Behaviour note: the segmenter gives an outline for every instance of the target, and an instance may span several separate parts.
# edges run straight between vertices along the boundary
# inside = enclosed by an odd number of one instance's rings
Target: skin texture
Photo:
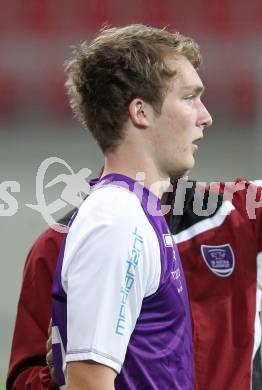
[[[97,389],[104,390],[114,390],[114,381],[116,374],[112,369],[106,366],[90,361],[84,361],[82,362],[72,362],[68,363],[67,368],[68,377],[67,388],[69,390],[93,390]]]
[[[54,368],[52,350],[52,337],[51,332],[52,326],[52,322],[50,319],[50,323],[48,329],[48,338],[46,344],[46,351],[47,349],[46,358],[46,362],[48,366],[52,383],[56,384],[55,372]]]
[[[212,124],[212,119],[209,113],[201,101],[201,96],[204,88],[201,80],[198,74],[190,62],[185,57],[181,57],[167,59],[167,63],[170,68],[178,70],[171,82],[159,116],[155,114],[153,123],[152,134],[153,153],[155,157],[155,163],[161,170],[163,176],[176,177],[184,175],[188,170],[192,169],[195,163],[194,154],[198,148],[195,142],[203,137],[203,129]]]

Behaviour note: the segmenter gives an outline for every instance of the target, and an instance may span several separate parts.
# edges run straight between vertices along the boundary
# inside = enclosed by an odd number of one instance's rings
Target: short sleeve
[[[62,273],[62,283],[67,296],[67,329],[68,339],[66,361],[92,360],[110,367],[119,373],[123,363],[129,340],[133,331],[141,309],[143,299],[157,290],[160,278],[160,252],[159,245],[155,232],[144,213],[136,196],[124,189],[112,186],[96,190],[84,203],[80,210],[71,227],[67,238]]]

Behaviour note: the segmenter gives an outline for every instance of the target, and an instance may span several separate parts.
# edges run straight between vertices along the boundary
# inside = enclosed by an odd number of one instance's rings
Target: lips
[[[198,149],[199,148],[197,143],[203,138],[203,134],[202,136],[194,140],[192,144],[193,146],[194,151],[197,151]]]
[[[198,151],[198,145],[194,144],[192,145],[193,147],[194,152],[197,151]]]

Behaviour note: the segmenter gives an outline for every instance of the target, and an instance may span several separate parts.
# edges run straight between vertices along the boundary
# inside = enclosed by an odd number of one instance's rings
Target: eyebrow
[[[205,89],[204,86],[187,86],[183,88],[185,92],[188,91],[194,94],[195,95],[202,95]]]

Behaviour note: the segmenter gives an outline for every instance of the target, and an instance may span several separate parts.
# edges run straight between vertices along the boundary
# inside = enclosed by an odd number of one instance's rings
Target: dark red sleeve
[[[7,390],[32,390],[53,389],[48,368],[45,361],[46,349],[46,343],[48,336],[48,327],[51,316],[51,289],[60,247],[64,235],[48,228],[36,241],[28,255],[24,269],[22,285],[18,306],[9,366],[7,381]]]
[[[245,179],[237,179],[234,184],[242,185],[244,189],[238,191],[234,194],[233,203],[234,205],[248,222],[249,222],[253,230],[257,245],[257,251],[258,253],[262,251],[262,181],[256,181],[252,182]]]
[[[249,211],[249,215],[254,218],[254,213],[253,208],[254,210],[254,204],[253,200],[255,199],[256,203],[255,213],[255,217],[252,221],[254,226],[257,243],[258,249],[257,247],[258,252],[262,252],[262,187],[261,182],[259,182],[252,186],[253,188],[253,196],[251,196],[251,206]],[[249,207],[249,203],[247,199],[247,207]]]

